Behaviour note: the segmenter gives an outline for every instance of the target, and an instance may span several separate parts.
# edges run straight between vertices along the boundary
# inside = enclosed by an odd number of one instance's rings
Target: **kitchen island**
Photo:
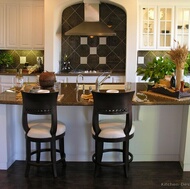
[[[190,112],[189,108],[190,102],[189,98],[177,100],[160,98],[150,98],[149,102],[149,95],[147,100],[141,100],[134,98],[133,105],[133,124],[135,125],[136,129],[134,138],[130,142],[130,150],[134,155],[134,161],[180,161],[183,171],[190,171]],[[58,101],[58,119],[66,124],[65,147],[67,161],[91,161],[91,158],[94,151],[94,142],[91,135],[91,126],[93,102],[88,102],[88,100],[83,100],[79,98],[82,93],[82,89],[78,94],[79,100],[76,99],[76,84],[63,83],[59,94],[64,94],[63,98]],[[22,100],[18,93],[10,92],[4,92],[0,94],[0,111],[1,123],[0,128],[1,132],[0,141],[1,145],[0,152],[0,169],[6,169],[16,160],[25,160],[25,139],[21,121],[22,113]],[[134,85],[138,92],[144,89],[145,84],[138,83]],[[115,157],[110,154],[103,157],[109,160],[116,159],[121,157]],[[89,93],[87,89],[85,93]],[[35,118],[32,116],[31,120]]]

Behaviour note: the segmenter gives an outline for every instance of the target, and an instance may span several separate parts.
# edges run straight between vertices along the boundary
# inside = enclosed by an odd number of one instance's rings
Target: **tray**
[[[150,91],[161,94],[172,97],[180,99],[180,98],[189,97],[190,97],[190,93],[186,91],[185,92],[177,91],[173,91],[169,89],[162,87],[152,87]]]

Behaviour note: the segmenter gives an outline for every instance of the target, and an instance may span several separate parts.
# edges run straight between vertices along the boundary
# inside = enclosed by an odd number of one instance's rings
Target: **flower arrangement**
[[[179,68],[184,69],[185,67],[185,66],[188,54],[188,49],[186,45],[181,46],[176,40],[173,41],[177,42],[177,48],[175,49],[171,49],[171,51],[167,53],[170,55],[170,56],[172,60],[175,64],[176,65],[176,69],[181,69]]]
[[[182,87],[184,82],[183,79],[184,74],[184,70],[187,64],[186,61],[187,61],[188,53],[188,49],[186,45],[181,46],[176,40],[173,41],[177,42],[177,48],[175,49],[171,49],[171,51],[167,53],[170,55],[170,56],[172,60],[176,66],[176,85],[175,89],[176,91],[180,90],[182,91],[184,90],[180,87]]]

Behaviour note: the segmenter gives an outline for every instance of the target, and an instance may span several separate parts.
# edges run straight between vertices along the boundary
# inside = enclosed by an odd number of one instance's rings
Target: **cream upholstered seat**
[[[100,137],[104,138],[109,137],[111,138],[118,137],[119,133],[121,135],[125,134],[123,132],[123,130],[125,126],[125,121],[122,119],[117,119],[113,118],[111,119],[101,119],[99,122],[99,126],[101,130],[101,131],[99,135]],[[133,124],[129,133],[129,139],[132,139],[134,136],[135,131],[135,127]],[[133,160],[133,154],[130,152],[128,153],[130,157],[129,162],[130,164]],[[92,133],[95,134],[93,128],[92,126]]]
[[[28,131],[27,136],[33,138],[47,138],[51,137],[50,129],[51,127],[51,120],[49,119],[40,119],[38,120],[30,121],[28,125],[29,125],[30,130]],[[66,131],[66,127],[63,122],[58,121],[57,123],[57,127],[56,136],[60,135]]]
[[[23,128],[25,132],[26,144],[26,165],[25,176],[27,177],[29,173],[30,166],[38,166],[36,167],[45,166],[52,166],[53,173],[54,177],[57,177],[57,173],[56,166],[57,163],[62,162],[64,166],[65,164],[64,139],[66,129],[65,125],[57,120],[57,102],[58,92],[45,93],[41,94],[37,93],[28,93],[22,91],[23,105],[22,122]],[[42,152],[50,152],[51,160],[41,161],[40,157]],[[30,115],[35,115],[36,120],[28,122]],[[31,143],[36,143],[36,149],[31,149]],[[42,115],[46,116],[50,119],[39,119]],[[48,145],[41,146],[42,143],[50,143],[49,148]],[[36,159],[35,161],[30,157],[36,154]],[[56,141],[59,141],[59,149],[56,145]],[[60,153],[60,158],[57,158],[56,153]]]
[[[95,175],[97,174],[97,170],[99,166],[123,166],[126,178],[128,174],[129,154],[129,139],[133,137],[135,128],[132,124],[132,99],[134,91],[122,93],[103,93],[92,91],[94,102],[93,110],[92,135],[95,141],[95,152],[92,157],[93,161],[95,164]],[[103,162],[102,159],[103,153],[107,152],[121,152],[122,154],[123,160],[119,162]],[[124,115],[124,120],[120,121],[115,119],[107,120],[100,120],[100,115],[104,115],[115,116]],[[104,143],[122,143],[124,147],[120,148],[107,148],[109,149],[104,148]]]
[[[108,133],[107,137],[110,137],[112,138],[116,137],[117,137],[117,133],[123,135],[123,130],[125,126],[125,122],[123,120],[111,119],[103,119],[105,120],[100,120],[99,125],[99,126],[101,130],[100,134],[98,135],[103,138],[105,137],[106,139],[106,133],[114,131],[113,135],[112,137]],[[134,135],[135,131],[135,127],[133,124],[129,133],[129,137],[130,136]],[[92,133],[95,134],[93,128],[92,126]]]

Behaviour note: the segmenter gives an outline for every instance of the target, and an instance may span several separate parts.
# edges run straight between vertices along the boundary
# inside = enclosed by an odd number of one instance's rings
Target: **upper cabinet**
[[[174,34],[174,8],[172,7],[158,7],[158,28],[157,33],[158,31],[157,42],[157,48],[160,49],[170,49],[173,44]]]
[[[173,43],[173,37],[174,31],[173,33],[174,27],[173,29],[174,21],[174,8],[172,7],[152,6],[141,6],[140,9],[140,34],[139,45],[139,49],[169,49]]]
[[[5,36],[4,36],[6,40],[5,48],[16,48],[20,46],[19,41],[19,5],[16,3],[6,4],[6,21]]]
[[[20,48],[29,49],[32,47],[34,49],[43,49],[44,43],[44,8],[41,4],[37,3],[21,3],[19,7],[19,16],[20,24],[19,26],[20,30],[19,34],[20,44]]]
[[[5,32],[5,5],[2,3],[0,3],[0,27],[1,25],[0,30],[0,47],[5,46],[5,40],[4,36]]]
[[[152,48],[156,48],[156,14],[157,13],[156,8],[155,6],[148,7],[144,6],[142,6],[140,10],[141,11],[140,18],[141,18],[140,25],[140,48],[145,48],[143,49]]]
[[[178,42],[179,40],[180,45],[188,45],[189,50],[190,48],[190,28],[189,30],[190,22],[190,6],[189,8],[187,7],[177,7],[176,10],[176,19],[175,34],[176,32],[175,38]]]
[[[41,5],[37,4],[34,4],[32,7],[32,21],[33,25],[32,32],[32,37],[33,45],[35,48],[36,49],[43,49],[44,47],[44,7],[41,3]]]
[[[0,27],[0,48],[5,49],[31,49],[44,49],[44,8],[43,1],[34,1],[30,0],[30,1],[23,2],[25,1],[19,1],[10,3],[4,3],[0,4],[0,10],[4,10],[5,11],[0,11],[0,23],[5,22],[4,27]]]

